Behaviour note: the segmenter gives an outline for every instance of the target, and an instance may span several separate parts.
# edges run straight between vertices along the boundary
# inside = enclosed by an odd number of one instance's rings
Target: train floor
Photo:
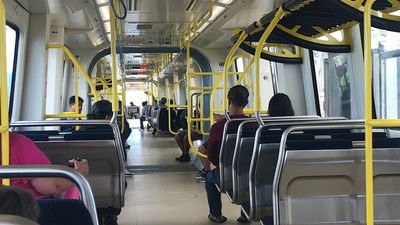
[[[206,192],[204,187],[204,183],[198,183],[195,178],[198,173],[191,162],[182,163],[175,160],[181,153],[172,136],[153,136],[150,131],[141,131],[135,126],[138,120],[129,120],[132,127],[132,133],[128,141],[131,147],[128,152],[127,167],[134,175],[127,178],[128,185],[125,200],[125,205],[119,217],[118,222],[119,225],[191,225],[214,224],[207,219],[209,213],[208,208]],[[223,215],[229,219],[225,224],[239,224],[236,220],[240,214],[240,210],[239,206],[231,204],[225,195],[222,195],[223,205]],[[259,224],[257,223],[247,223],[250,224]]]

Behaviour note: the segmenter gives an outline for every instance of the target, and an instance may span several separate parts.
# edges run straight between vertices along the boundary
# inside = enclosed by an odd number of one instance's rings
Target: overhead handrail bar
[[[6,59],[6,10],[2,0],[0,2],[0,63],[1,67],[0,71],[1,91],[0,89],[1,95],[0,99],[1,101],[1,122],[0,126],[1,138],[1,152],[2,160],[1,165],[9,165],[9,161],[10,157],[9,152],[9,121],[8,108],[7,75],[6,64],[7,66]],[[9,186],[10,184],[10,179],[3,179],[1,184]]]
[[[92,221],[94,225],[99,225],[97,214],[95,201],[91,187],[88,181],[83,175],[76,171],[72,169],[65,166],[53,165],[31,165],[27,166],[23,165],[14,165],[10,166],[0,166],[0,178],[32,178],[51,177],[55,177],[64,178],[69,180],[73,182],[78,188],[80,192],[81,196],[81,200],[88,210],[91,216]]]
[[[76,67],[78,67],[79,70],[86,80],[89,85],[93,91],[95,101],[98,101],[99,100],[98,95],[96,91],[96,89],[90,78],[86,72],[80,64],[75,57],[67,47],[63,45],[57,45],[47,44],[46,47],[47,49],[52,48],[56,48],[63,49],[63,50],[72,61]]]

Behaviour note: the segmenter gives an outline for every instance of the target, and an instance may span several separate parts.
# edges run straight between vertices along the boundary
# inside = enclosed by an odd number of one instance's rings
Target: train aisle
[[[127,178],[128,185],[127,189],[125,206],[118,220],[118,225],[191,225],[214,224],[208,220],[208,209],[206,193],[203,183],[197,183],[194,178],[198,173],[190,163],[182,163],[175,161],[175,157],[179,156],[180,152],[172,137],[155,137],[148,131],[141,132],[137,129],[133,129],[132,133],[128,141],[132,148],[128,152],[128,169],[133,172],[135,176]],[[239,206],[231,204],[227,198],[223,195],[223,213],[229,220],[224,224],[238,224],[236,220],[240,212]]]

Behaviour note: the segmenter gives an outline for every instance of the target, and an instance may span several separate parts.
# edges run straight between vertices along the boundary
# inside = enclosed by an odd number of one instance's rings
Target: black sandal
[[[241,217],[237,218],[237,222],[242,223],[248,223],[249,221],[246,217],[240,216]]]
[[[223,223],[227,221],[227,218],[225,216],[221,216],[221,218],[217,220],[217,218],[210,214],[209,213],[208,219],[213,222],[216,223]]]

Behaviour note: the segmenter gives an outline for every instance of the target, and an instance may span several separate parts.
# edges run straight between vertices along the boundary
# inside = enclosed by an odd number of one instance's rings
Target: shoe
[[[183,153],[180,157],[175,158],[176,161],[180,161],[181,159],[184,155]]]
[[[249,221],[246,217],[240,216],[241,217],[237,218],[237,222],[242,223],[248,223]]]
[[[206,182],[206,178],[204,177],[202,177],[196,180],[198,181],[196,182],[201,183],[205,183]]]
[[[219,218],[212,216],[214,215],[209,214],[208,219],[213,222],[216,223],[223,223],[227,221],[227,218],[223,216],[222,216]]]
[[[189,162],[190,160],[190,156],[188,155],[184,155],[177,161],[184,162]]]
[[[200,172],[199,170],[198,176],[194,177],[197,179],[199,179],[205,177],[207,175],[208,171],[205,171],[203,168]]]

